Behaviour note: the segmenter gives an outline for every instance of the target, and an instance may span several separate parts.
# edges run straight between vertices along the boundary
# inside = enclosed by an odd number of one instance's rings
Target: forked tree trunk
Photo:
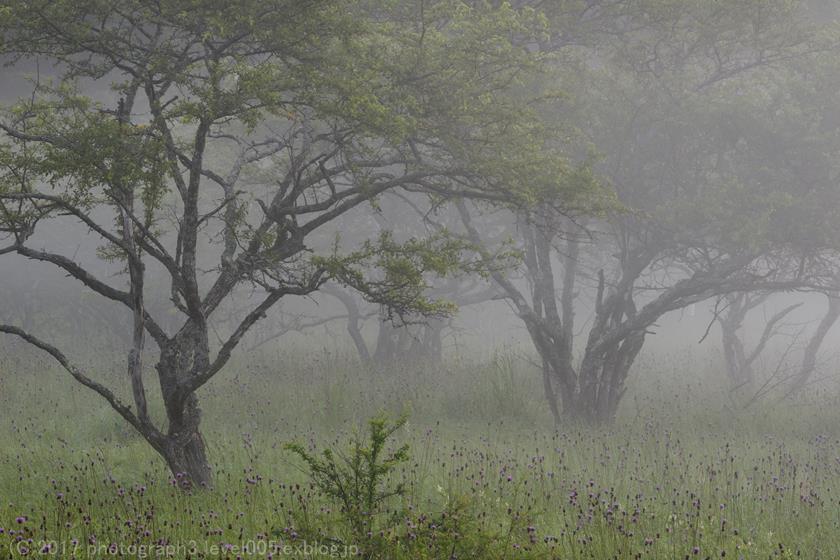
[[[573,417],[591,424],[608,424],[614,420],[626,388],[625,383],[631,368],[643,346],[645,337],[645,331],[634,331],[629,336],[605,348],[589,347],[581,363],[579,375],[580,388],[575,398],[571,413]]]
[[[547,207],[533,215],[520,217],[518,227],[522,235],[524,260],[531,291],[530,301],[517,286],[502,273],[496,271],[490,275],[516,308],[542,361],[542,373],[544,393],[556,426],[566,419],[592,424],[608,423],[613,420],[624,392],[627,375],[643,344],[647,326],[674,304],[664,299],[645,311],[645,320],[635,321],[636,310],[633,301],[633,285],[654,256],[645,251],[625,251],[621,276],[608,295],[603,271],[599,271],[595,321],[590,330],[586,348],[578,371],[574,366],[575,304],[580,254],[578,225],[562,220],[558,222]],[[482,237],[473,226],[468,208],[462,201],[456,205],[471,241],[481,247]],[[562,280],[558,289],[552,255],[559,241],[563,243],[561,272]]]
[[[158,450],[181,485],[208,487],[212,482],[212,472],[207,456],[205,443],[200,429],[201,415],[197,395],[193,392],[185,392],[183,382],[191,376],[201,373],[208,367],[208,351],[206,327],[189,323],[161,351],[159,362],[156,366],[168,421],[168,429]]]
[[[717,317],[721,330],[721,340],[726,370],[733,390],[748,389],[754,385],[756,377],[754,365],[764,352],[771,340],[777,335],[784,319],[793,311],[802,305],[802,303],[792,304],[777,312],[766,321],[762,332],[754,348],[748,352],[741,335],[741,330],[748,314],[766,301],[771,294],[767,293],[755,294],[740,292],[723,298],[727,305],[726,312]]]

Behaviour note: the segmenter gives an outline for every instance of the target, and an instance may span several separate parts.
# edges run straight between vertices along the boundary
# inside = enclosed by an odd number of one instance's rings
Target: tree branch
[[[16,336],[47,353],[80,383],[98,394],[107,401],[114,410],[127,421],[152,445],[158,450],[162,444],[162,435],[148,420],[144,421],[133,413],[131,409],[120,401],[109,389],[86,376],[78,367],[74,366],[62,352],[54,346],[16,327],[0,324],[0,332]]]
[[[58,254],[34,250],[22,245],[16,245],[16,252],[30,259],[53,264],[64,270],[92,290],[109,299],[122,303],[128,307],[133,308],[131,295],[127,292],[115,288],[101,281],[72,260]],[[144,318],[146,329],[159,345],[163,345],[168,340],[168,336],[152,317],[144,311]]]

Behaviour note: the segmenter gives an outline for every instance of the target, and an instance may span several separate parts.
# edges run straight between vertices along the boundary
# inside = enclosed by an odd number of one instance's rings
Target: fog
[[[491,0],[49,1],[0,3],[0,427],[0,558],[39,555],[197,558],[302,555],[377,558],[833,558],[840,547],[836,503],[840,369],[840,126],[840,7],[832,0]]]

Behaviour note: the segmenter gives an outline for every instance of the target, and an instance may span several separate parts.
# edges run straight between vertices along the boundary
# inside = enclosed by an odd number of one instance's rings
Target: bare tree
[[[757,342],[751,351],[747,352],[740,331],[749,312],[766,302],[771,294],[742,292],[725,295],[723,299],[725,307],[724,313],[714,313],[721,328],[721,340],[726,368],[733,388],[750,388],[755,381],[754,365],[771,340],[779,333],[779,328],[784,325],[783,320],[793,311],[802,306],[801,302],[789,305],[767,319]]]

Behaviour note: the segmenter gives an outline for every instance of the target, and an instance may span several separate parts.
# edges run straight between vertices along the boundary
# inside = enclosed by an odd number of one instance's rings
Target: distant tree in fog
[[[724,296],[719,302],[721,309],[715,309],[715,317],[721,329],[721,342],[726,370],[733,389],[751,388],[756,379],[755,366],[769,344],[778,336],[785,325],[784,319],[792,312],[803,305],[802,301],[787,306],[774,314],[767,319],[760,335],[753,348],[747,348],[740,332],[749,313],[765,303],[772,294],[756,292],[738,292]]]
[[[834,42],[807,28],[797,5],[786,2],[736,3],[652,3],[641,5],[620,2],[580,12],[593,32],[572,43],[547,41],[546,48],[569,54],[557,64],[568,64],[569,103],[561,118],[574,125],[599,156],[591,172],[615,191],[619,208],[596,215],[556,213],[551,198],[538,199],[527,212],[515,208],[517,245],[523,253],[523,278],[500,271],[493,275],[525,324],[543,363],[545,395],[557,423],[565,416],[591,423],[611,422],[619,407],[630,369],[658,320],[665,314],[717,295],[765,289],[803,289],[833,282],[822,263],[826,252],[836,251],[838,237],[819,239],[807,248],[796,242],[789,223],[824,224],[830,206],[807,205],[802,201],[837,191],[831,162],[820,156],[839,130],[832,126],[819,141],[806,137],[797,118],[798,102],[791,99],[792,72],[805,58],[832,51]],[[485,217],[485,205],[460,204],[467,239],[490,248],[499,238],[496,215]],[[577,12],[560,10],[560,27]]]
[[[790,304],[770,315],[764,314],[761,330],[752,346],[748,346],[745,325],[751,314],[764,307],[775,292],[739,292],[725,295],[716,302],[713,310],[715,322],[719,323],[724,362],[735,404],[747,406],[773,394],[794,395],[806,386],[818,368],[819,353],[829,332],[840,318],[840,301],[835,290],[827,290],[823,293],[826,302],[825,309],[820,320],[791,325],[788,320],[791,313],[803,305],[803,301]],[[759,367],[767,370],[764,375],[759,375]]]
[[[418,367],[434,366],[443,361],[445,340],[453,331],[451,317],[405,317],[403,322],[396,323],[388,317],[387,310],[374,307],[360,300],[359,296],[335,286],[327,285],[324,291],[339,301],[347,312],[341,318],[362,362],[388,368],[400,362],[407,362]],[[457,212],[447,199],[428,199],[421,195],[408,196],[404,193],[391,193],[364,217],[379,231],[389,231],[401,238],[422,237],[431,234],[446,234],[459,226]],[[487,284],[481,276],[476,274],[432,279],[426,291],[428,296],[452,303],[460,310],[500,298],[500,292]],[[375,322],[376,337],[371,343],[366,340],[362,330],[367,320],[377,318]],[[347,228],[364,230],[357,221],[347,224]]]

